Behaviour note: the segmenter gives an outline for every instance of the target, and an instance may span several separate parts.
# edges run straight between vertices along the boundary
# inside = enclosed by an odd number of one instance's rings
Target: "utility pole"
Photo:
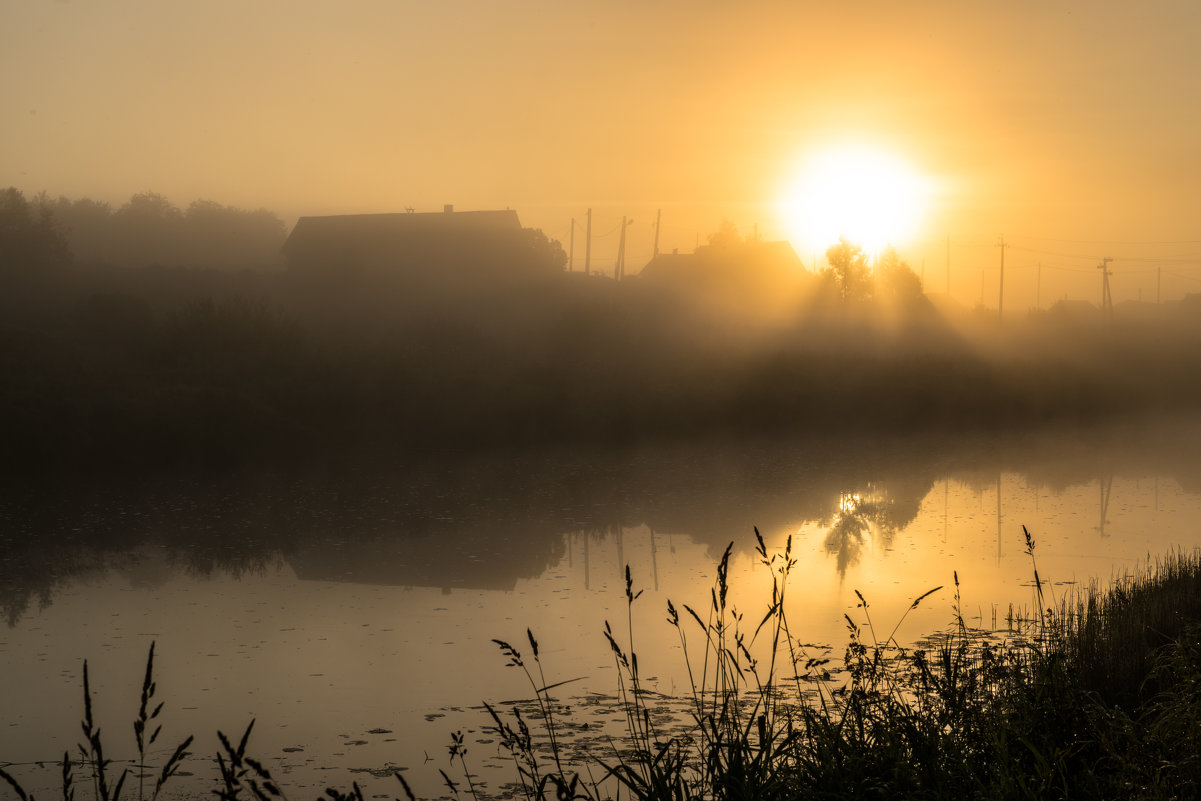
[[[590,275],[590,259],[591,239],[592,217],[592,208],[587,209],[586,224],[585,264],[584,272],[586,276]]]
[[[1004,268],[1005,250],[1007,246],[1002,235],[999,239],[998,245],[1001,251],[1000,266],[999,291],[998,310],[998,316],[999,320],[1003,320],[1004,278]]]
[[[655,226],[655,231],[652,257],[656,257],[659,252],[659,239],[661,219],[661,209],[657,210]]]
[[[1114,260],[1109,257],[1104,257],[1098,267],[1102,272],[1103,281],[1102,292],[1102,302],[1101,306],[1103,319],[1108,322],[1112,318],[1113,312],[1113,306],[1109,280],[1111,272],[1108,268],[1108,264]]]
[[[946,293],[949,300],[950,296],[950,238],[947,234],[946,241]]]
[[[571,225],[569,243],[569,249],[568,272],[573,272],[574,247],[574,235],[576,222],[574,216],[571,220]]]
[[[615,264],[614,275],[614,280],[621,280],[624,274],[624,266],[627,219],[624,215],[622,219],[617,260]]]

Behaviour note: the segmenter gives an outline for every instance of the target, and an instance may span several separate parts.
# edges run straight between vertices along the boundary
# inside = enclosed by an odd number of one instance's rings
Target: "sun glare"
[[[822,252],[843,236],[869,253],[875,254],[887,246],[902,246],[917,235],[928,204],[928,182],[903,160],[883,150],[859,145],[841,145],[817,151],[803,161],[784,190],[780,203],[782,221],[796,246]]]

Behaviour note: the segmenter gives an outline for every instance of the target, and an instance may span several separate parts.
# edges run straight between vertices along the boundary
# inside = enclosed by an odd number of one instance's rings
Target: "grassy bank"
[[[487,706],[488,737],[513,763],[509,797],[602,799],[1047,798],[1179,798],[1196,796],[1201,779],[1201,554],[1170,554],[1131,575],[1068,597],[1053,597],[1038,570],[1034,538],[1027,534],[1036,609],[1002,638],[970,630],[959,613],[959,582],[917,594],[910,611],[935,592],[954,593],[956,614],[948,629],[910,649],[897,640],[905,620],[874,621],[868,596],[847,619],[848,642],[841,665],[807,651],[785,610],[798,607],[788,582],[794,561],[790,543],[776,552],[757,539],[758,558],[773,577],[772,595],[762,608],[741,614],[727,605],[729,548],[721,561],[706,606],[667,603],[667,625],[681,644],[691,685],[667,715],[662,700],[644,689],[633,634],[641,594],[626,574],[627,620],[603,630],[616,665],[622,732],[583,749],[572,741],[577,727],[562,701],[572,684],[544,674],[537,636],[518,644],[496,641],[505,661],[528,677],[533,700],[504,713]],[[94,719],[85,663],[83,738],[76,754],[65,753],[60,766],[63,800],[157,799],[191,757],[192,737],[180,742],[159,765],[147,762],[159,730],[152,646],[143,680],[141,705],[134,720],[136,756],[123,762],[112,761]],[[197,797],[266,800],[290,797],[249,749],[252,725],[238,738],[219,734],[218,786],[194,790]],[[475,745],[460,732],[449,742],[450,766],[441,774],[448,795],[466,799],[490,795],[474,773]],[[413,796],[403,778],[389,786],[327,790],[325,799]],[[0,764],[0,787],[25,801],[32,798]]]

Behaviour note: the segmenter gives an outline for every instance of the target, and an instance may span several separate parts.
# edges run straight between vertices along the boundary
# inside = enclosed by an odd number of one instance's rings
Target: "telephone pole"
[[[1113,311],[1113,306],[1109,280],[1111,272],[1108,268],[1108,264],[1114,260],[1109,257],[1104,257],[1098,267],[1102,272],[1103,283],[1102,288],[1102,301],[1101,306],[1103,319],[1107,322],[1112,319]]]
[[[584,271],[586,276],[590,275],[590,259],[591,239],[592,217],[592,209],[588,208],[586,218],[586,232],[585,255],[585,266]]]
[[[574,247],[574,235],[576,222],[574,216],[571,220],[571,225],[569,243],[568,273],[573,271]]]
[[[998,320],[1003,320],[1004,279],[1005,250],[1007,246],[1002,235],[999,239],[998,246],[1001,252],[1000,263],[999,293],[998,308]]]
[[[659,250],[659,239],[661,219],[661,209],[657,211],[655,225],[655,231],[652,257],[658,256]]]
[[[621,280],[624,276],[627,218],[623,216],[621,225],[621,229],[619,242],[618,255],[614,271],[614,280]]]
[[[950,296],[950,238],[948,234],[946,238],[946,294],[949,300]]]

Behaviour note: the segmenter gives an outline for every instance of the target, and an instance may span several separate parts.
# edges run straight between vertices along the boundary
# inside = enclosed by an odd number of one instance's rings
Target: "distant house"
[[[661,253],[655,256],[639,274],[643,279],[662,283],[685,284],[712,282],[732,282],[753,281],[784,276],[794,277],[803,271],[803,264],[788,241],[765,242],[751,241],[723,247],[701,246],[691,254]]]
[[[1044,313],[1048,319],[1061,323],[1067,323],[1078,324],[1088,322],[1097,322],[1101,320],[1101,311],[1096,305],[1084,300],[1064,298],[1056,302]]]
[[[447,205],[442,213],[392,213],[301,217],[281,249],[292,270],[313,274],[387,276],[404,279],[435,276],[465,278],[488,274],[512,274],[554,270],[551,250],[541,233],[521,226],[515,210],[457,212]]]
[[[753,239],[721,245],[699,246],[692,254],[659,253],[639,272],[639,278],[646,286],[731,304],[759,303],[788,294],[797,289],[808,275],[791,244],[786,241],[764,242]]]

